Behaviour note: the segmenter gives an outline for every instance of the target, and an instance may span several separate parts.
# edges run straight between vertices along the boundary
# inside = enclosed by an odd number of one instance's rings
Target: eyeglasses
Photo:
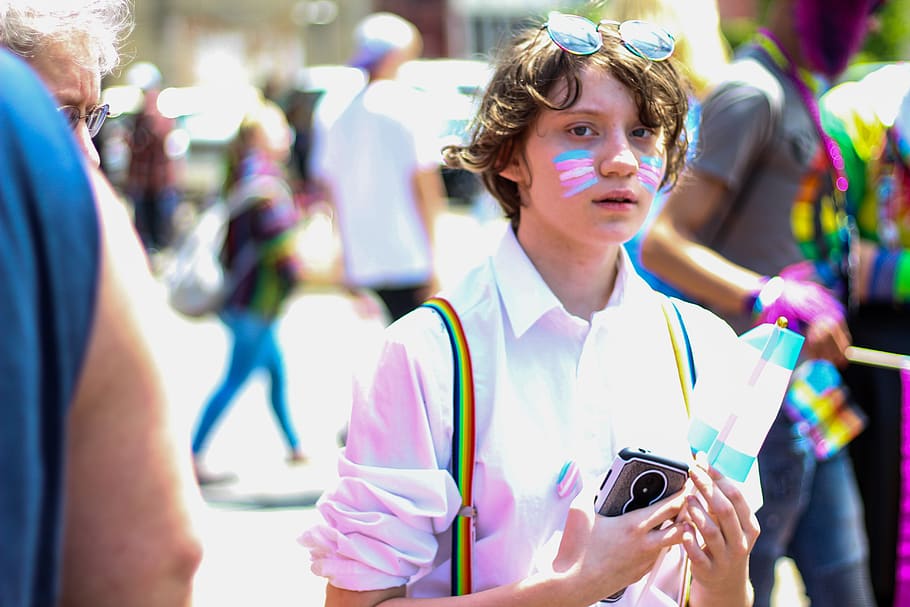
[[[548,15],[548,21],[541,27],[546,28],[552,41],[563,50],[572,54],[584,56],[592,55],[603,47],[602,26],[617,27],[619,36],[625,47],[638,56],[654,61],[663,61],[671,56],[675,47],[675,39],[667,30],[644,21],[634,20],[620,22],[603,19],[598,25],[583,16],[552,12]]]
[[[58,107],[57,109],[64,117],[67,122],[73,130],[77,129],[80,121],[85,120],[88,131],[91,137],[96,136],[109,114],[110,107],[108,104],[98,105],[90,109],[84,114],[80,114],[80,108],[69,105]]]

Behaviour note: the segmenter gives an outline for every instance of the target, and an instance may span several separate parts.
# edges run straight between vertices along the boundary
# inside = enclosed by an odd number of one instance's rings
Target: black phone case
[[[605,516],[616,516],[654,503],[679,491],[684,485],[688,476],[688,465],[683,462],[656,455],[646,450],[625,448],[615,458],[613,464],[606,474],[595,502],[595,512]]]

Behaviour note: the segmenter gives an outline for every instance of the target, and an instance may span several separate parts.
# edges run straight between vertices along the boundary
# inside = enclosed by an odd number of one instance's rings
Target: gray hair
[[[120,62],[120,46],[133,27],[130,0],[0,0],[0,44],[28,61],[38,56],[51,44],[61,44],[70,51],[74,59],[80,66],[90,69],[97,69],[102,76],[110,74]]]

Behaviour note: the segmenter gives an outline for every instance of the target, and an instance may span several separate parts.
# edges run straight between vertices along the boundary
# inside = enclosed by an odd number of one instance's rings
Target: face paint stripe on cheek
[[[597,183],[596,177],[584,182],[579,184],[575,187],[565,192],[563,195],[564,198],[568,198],[573,196],[593,186]]]
[[[592,166],[585,167],[579,167],[562,171],[560,174],[560,180],[563,182],[569,181],[582,176],[586,177],[590,176],[593,172]]]
[[[575,195],[597,183],[592,153],[585,150],[575,150],[562,153],[553,158],[554,165],[559,174],[559,178],[564,190],[563,197],[567,198]]]
[[[660,157],[642,156],[639,163],[639,167],[637,175],[639,181],[649,193],[655,194],[663,177],[663,161]]]
[[[585,167],[589,167],[593,166],[593,162],[591,159],[583,160],[564,160],[556,162],[557,168],[561,171],[573,170],[579,168]]]

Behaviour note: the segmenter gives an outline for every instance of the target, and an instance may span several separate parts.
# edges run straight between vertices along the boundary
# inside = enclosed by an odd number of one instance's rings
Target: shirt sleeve
[[[770,140],[776,124],[770,96],[760,88],[740,82],[722,84],[708,97],[703,105],[696,152],[691,164],[696,171],[707,174],[721,181],[731,190],[739,189],[750,172],[752,166]]]
[[[361,591],[401,586],[431,570],[438,550],[437,535],[449,528],[461,504],[460,493],[448,469],[451,446],[451,417],[444,414],[451,406],[451,352],[445,336],[432,329],[430,311],[421,310],[391,327],[374,375],[367,379],[357,377],[346,447],[339,457],[339,483],[321,497],[316,507],[324,520],[304,533],[300,541],[310,551],[312,571],[339,588]]]

